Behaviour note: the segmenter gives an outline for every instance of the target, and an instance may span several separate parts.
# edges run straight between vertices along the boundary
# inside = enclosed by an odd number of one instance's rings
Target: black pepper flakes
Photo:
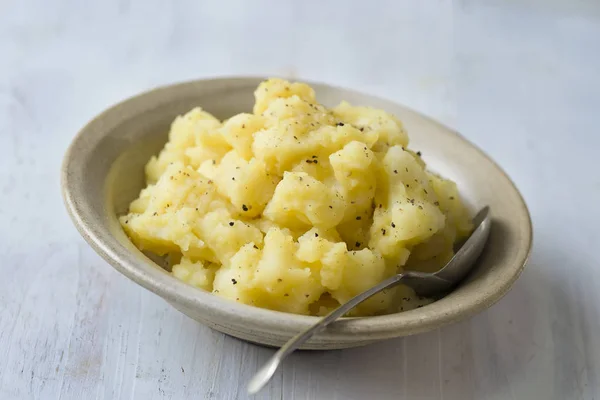
[[[450,200],[454,200],[455,199],[454,196],[450,196],[449,198]]]
[[[416,154],[417,156],[421,157],[422,155],[421,151],[417,151]]]
[[[357,216],[356,219],[357,220],[361,220],[361,216]]]
[[[422,210],[424,208],[420,205],[418,205],[418,208]]]
[[[364,127],[360,127],[359,129],[362,133],[364,131]]]
[[[435,206],[439,206],[440,205],[439,201],[435,201],[434,204]]]
[[[361,243],[360,242],[356,242],[355,245],[355,247],[360,247],[361,245]]]
[[[242,210],[244,211],[248,211],[248,207],[244,204],[242,206]]]
[[[396,174],[399,172],[396,170],[393,171],[395,175]]]
[[[230,221],[229,224],[229,226],[234,226],[234,222],[232,221]]]
[[[255,245],[253,245],[254,250],[255,249],[257,249],[259,248]]]
[[[385,229],[381,229],[382,235],[385,236],[386,234],[386,230]]]
[[[319,237],[318,233],[315,233],[315,237]]]
[[[396,226],[394,222],[392,222],[391,225],[392,228],[395,228]]]
[[[284,297],[289,297],[289,295],[290,294],[286,293],[285,292]]]
[[[328,206],[330,207],[328,208],[333,209],[333,206],[331,205]]]
[[[340,122],[339,123],[338,121],[337,126],[344,126],[344,123]]]
[[[280,277],[279,279],[278,277],[277,282],[282,282],[283,281]]]
[[[231,279],[233,285],[236,285],[237,284],[237,280],[234,278]]]

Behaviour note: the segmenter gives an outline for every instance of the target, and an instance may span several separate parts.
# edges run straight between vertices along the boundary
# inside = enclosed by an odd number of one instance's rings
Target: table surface
[[[196,323],[110,268],[81,239],[66,216],[59,190],[59,166],[68,142],[85,122],[112,103],[157,85],[208,76],[243,74],[279,75],[323,81],[391,98],[432,116],[457,129],[492,156],[513,178],[530,207],[535,231],[535,246],[527,268],[512,290],[497,304],[472,319],[429,333],[350,350],[294,354],[258,399],[600,399],[600,271],[599,240],[600,170],[597,113],[600,108],[600,3],[596,1],[539,0],[385,1],[185,1],[173,2],[132,0],[89,2],[69,0],[7,0],[0,2],[0,194],[0,395],[0,399],[246,399],[244,384],[273,351],[228,337]]]

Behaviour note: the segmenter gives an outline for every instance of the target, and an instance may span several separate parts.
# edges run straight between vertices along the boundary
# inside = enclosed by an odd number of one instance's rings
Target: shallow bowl
[[[78,230],[89,244],[113,267],[140,285],[162,297],[186,315],[221,332],[252,342],[272,346],[280,346],[292,336],[315,322],[317,317],[295,315],[253,307],[224,299],[181,282],[148,258],[131,243],[117,221],[117,215],[126,211],[130,201],[136,198],[144,184],[144,166],[150,156],[157,153],[166,142],[168,129],[174,118],[198,105],[222,119],[252,109],[254,90],[263,78],[248,78],[244,77],[201,80],[162,87],[125,100],[102,113],[83,128],[74,139],[65,156],[62,171],[62,190],[67,209]],[[306,344],[306,349],[332,349],[358,346],[386,339],[429,331],[471,316],[491,306],[508,291],[523,269],[533,240],[529,213],[520,193],[505,173],[484,153],[457,133],[429,118],[398,104],[354,91],[308,81],[316,91],[318,100],[329,107],[345,99],[354,104],[381,108],[398,116],[407,128],[411,142],[410,147],[421,151],[429,167],[456,182],[465,201],[473,211],[486,204],[492,208],[493,226],[487,246],[471,274],[451,293],[429,305],[415,310],[383,316],[342,319]]]

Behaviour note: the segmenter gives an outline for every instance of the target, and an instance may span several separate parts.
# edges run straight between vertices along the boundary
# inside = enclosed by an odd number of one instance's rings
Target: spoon
[[[473,221],[475,228],[470,236],[464,243],[449,262],[441,269],[434,273],[426,273],[414,271],[405,271],[389,278],[369,289],[357,295],[328,314],[312,326],[295,336],[276,352],[272,357],[254,376],[248,384],[248,394],[255,394],[270,380],[279,366],[286,357],[317,333],[348,312],[362,302],[380,291],[397,285],[400,281],[414,289],[416,293],[422,296],[430,296],[446,292],[460,282],[470,270],[482,251],[488,238],[491,226],[491,219],[489,213],[489,207],[485,206],[478,212]]]

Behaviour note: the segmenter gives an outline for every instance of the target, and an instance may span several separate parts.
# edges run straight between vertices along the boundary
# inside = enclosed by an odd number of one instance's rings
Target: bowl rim
[[[106,116],[145,98],[176,91],[190,85],[198,85],[219,81],[239,84],[263,81],[267,76],[247,75],[235,75],[204,78],[158,86],[126,98],[106,109],[83,126],[73,138],[65,153],[61,167],[61,192],[66,209],[76,228],[88,244],[114,268],[138,284],[171,302],[180,303],[186,307],[199,308],[212,315],[219,315],[230,320],[236,320],[241,324],[260,324],[262,328],[287,333],[306,328],[316,322],[321,317],[301,315],[266,309],[235,302],[191,286],[163,271],[153,268],[143,269],[137,257],[119,248],[119,242],[110,231],[102,226],[86,206],[80,182],[71,178],[76,167],[75,155],[80,153],[82,148],[86,148],[87,135],[94,126],[102,121]],[[364,334],[376,339],[396,337],[400,331],[404,336],[431,330],[474,315],[493,305],[507,293],[523,271],[531,253],[533,238],[533,233],[531,217],[523,196],[507,173],[485,152],[454,130],[432,118],[395,101],[360,91],[312,80],[295,78],[292,80],[344,92],[394,104],[418,115],[428,122],[436,125],[482,156],[507,182],[519,199],[519,214],[524,217],[519,227],[523,235],[518,258],[512,268],[512,274],[502,281],[495,281],[483,293],[474,293],[470,301],[453,304],[445,313],[429,311],[427,307],[396,313],[376,316],[343,318],[324,334],[325,340],[334,341],[347,334]],[[87,150],[91,155],[94,146]]]

